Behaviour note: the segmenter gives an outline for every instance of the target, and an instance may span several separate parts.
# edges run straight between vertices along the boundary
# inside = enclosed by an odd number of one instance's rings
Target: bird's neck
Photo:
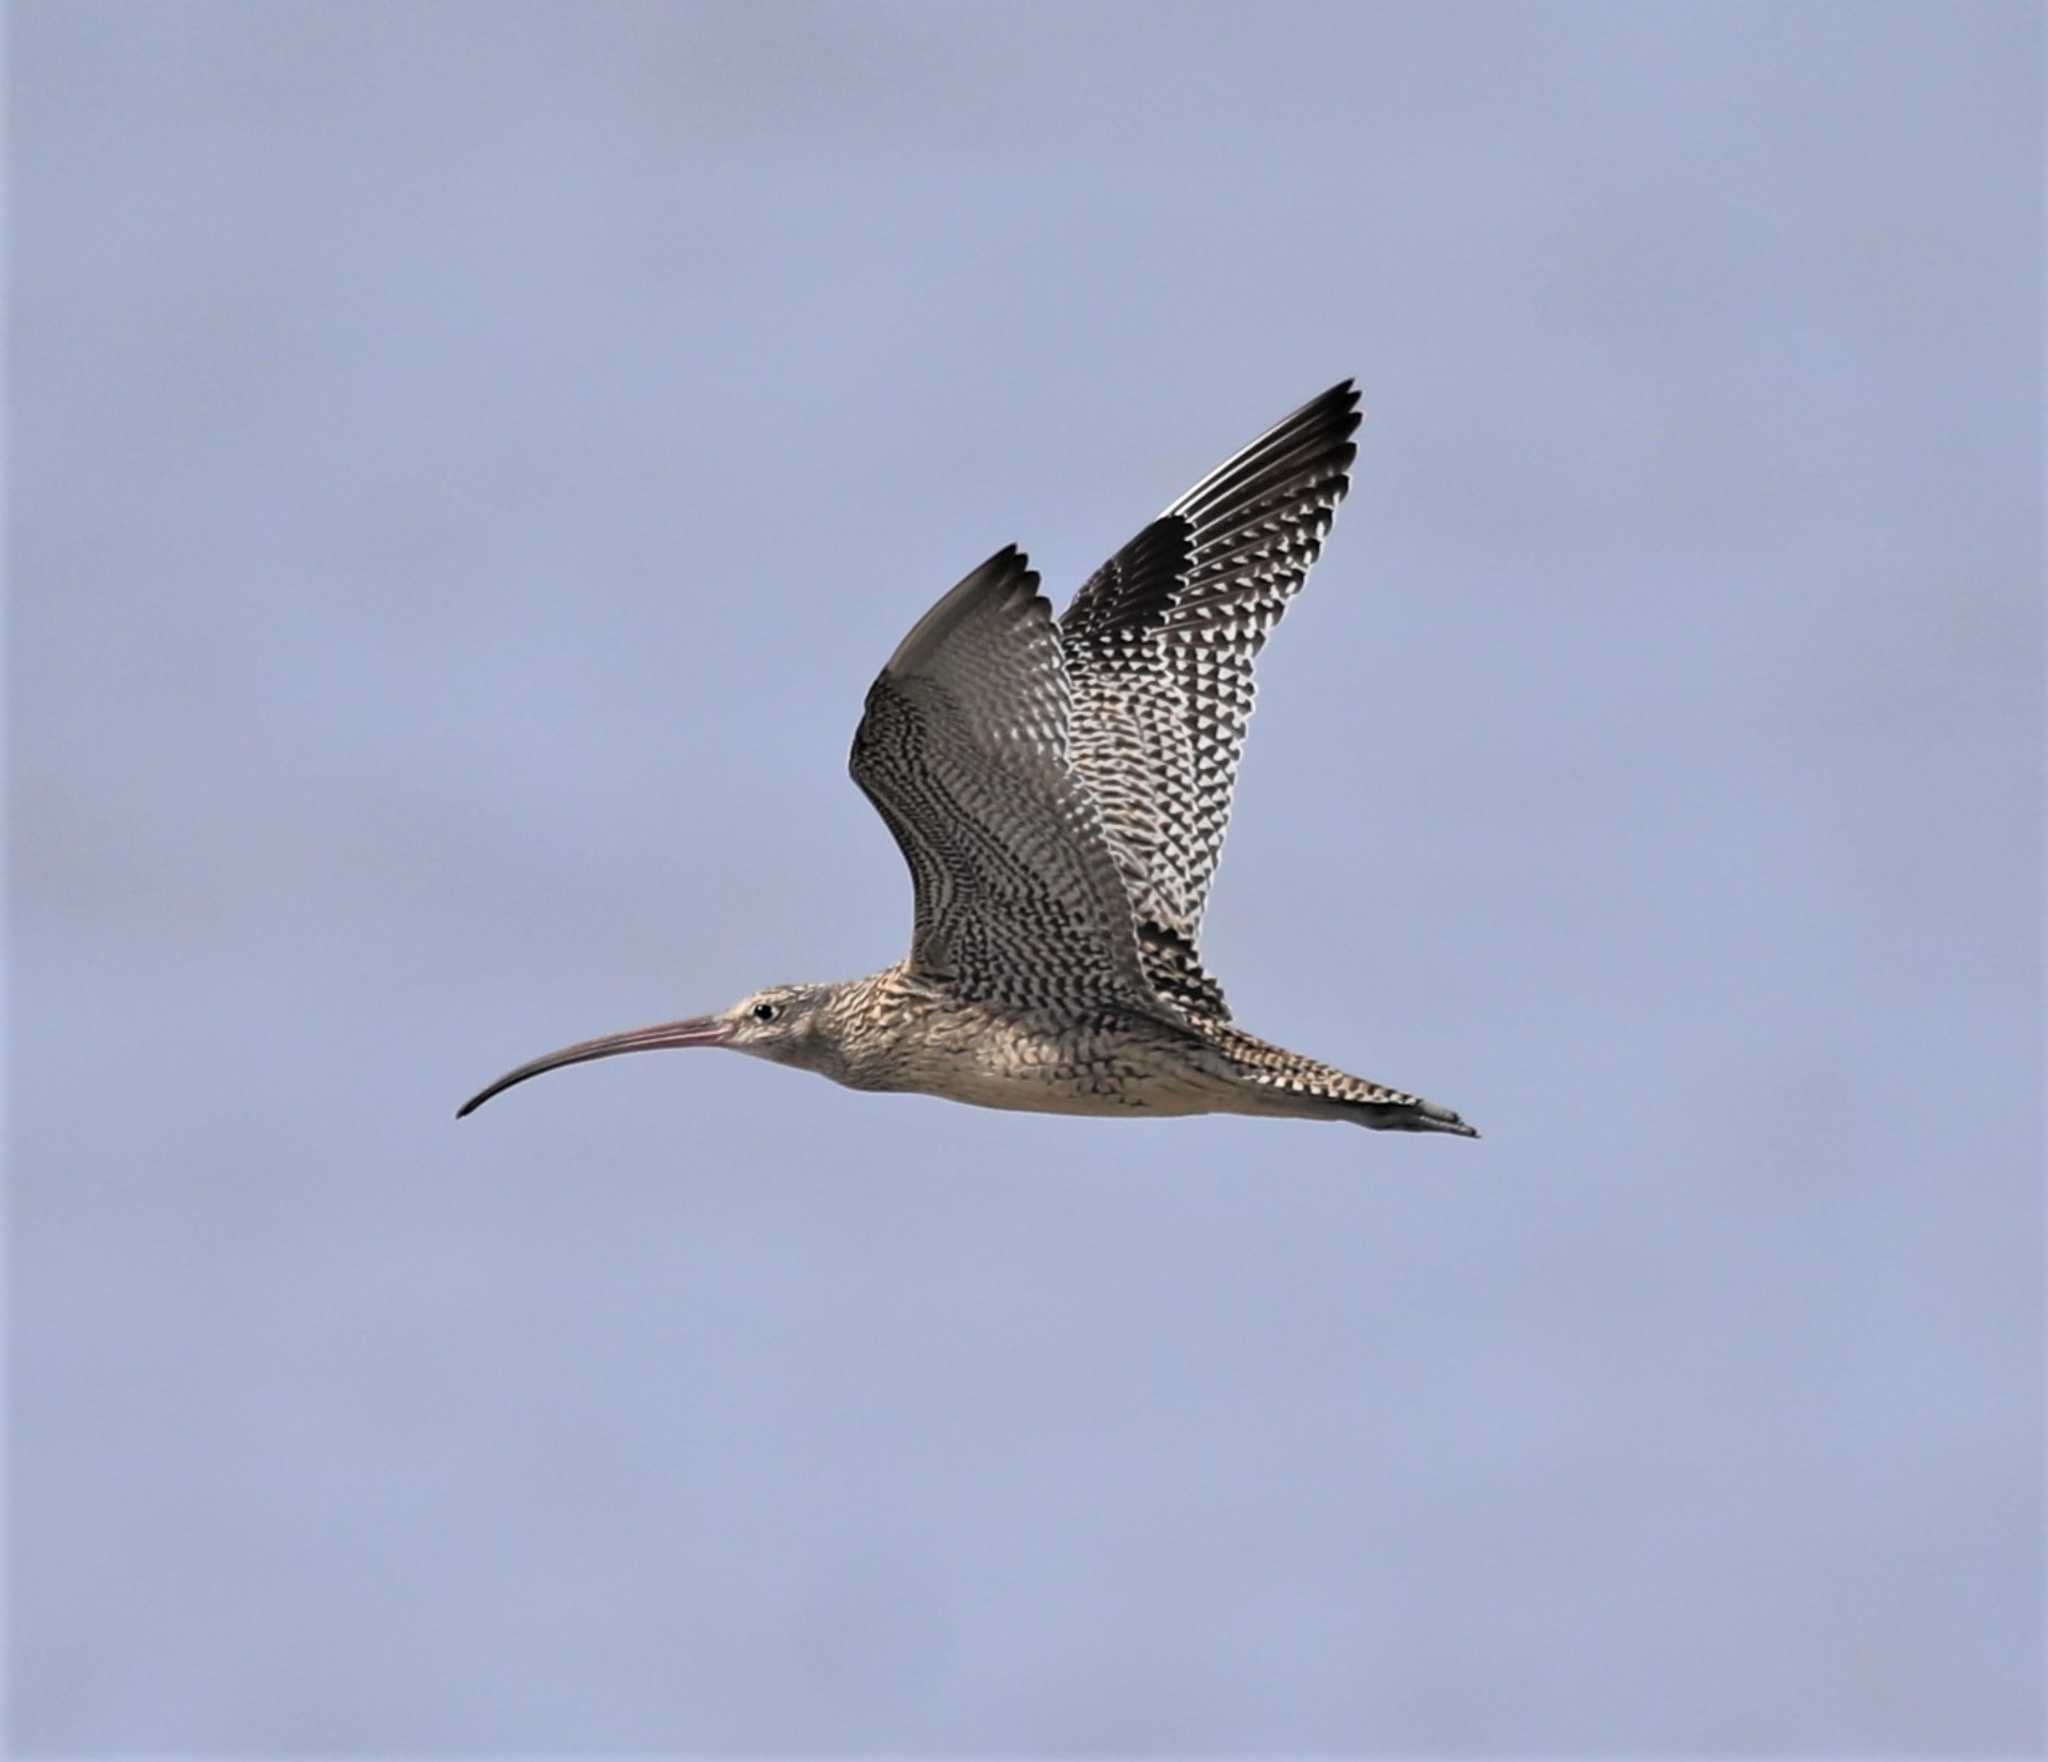
[[[825,1013],[844,1031],[858,1033],[913,1011],[932,996],[929,987],[921,984],[906,971],[907,963],[900,963],[834,987]]]
[[[894,1077],[902,1028],[936,1001],[936,995],[907,971],[904,962],[875,973],[834,986],[821,1012],[822,1039],[831,1047],[831,1061],[822,1071],[835,1080],[853,1088],[884,1089],[899,1087]]]

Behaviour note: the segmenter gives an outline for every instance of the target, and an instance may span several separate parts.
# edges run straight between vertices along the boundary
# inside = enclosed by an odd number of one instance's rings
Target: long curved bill
[[[457,1110],[460,1119],[499,1093],[530,1078],[561,1067],[623,1054],[652,1050],[721,1045],[732,1037],[733,1025],[715,1016],[686,1019],[618,1033],[582,1042],[541,1057],[513,1069],[475,1095]]]

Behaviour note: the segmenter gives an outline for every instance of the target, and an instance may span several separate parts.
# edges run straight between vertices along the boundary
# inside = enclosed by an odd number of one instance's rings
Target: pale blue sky
[[[2037,1752],[2041,1725],[2040,561],[2041,23],[2030,5],[19,5],[13,10],[13,1742],[32,1752]],[[1347,373],[1369,406],[1354,491],[1306,598],[1274,642],[1206,948],[1247,1027],[1466,1111],[1480,1144],[1228,1119],[1145,1125],[1038,1119],[866,1096],[748,1061],[672,1054],[551,1076],[455,1126],[452,1106],[511,1062],[585,1034],[719,1005],[761,981],[860,973],[901,952],[910,910],[899,859],[843,765],[868,678],[928,602],[998,544],[1024,543],[1060,598],[1161,505],[1275,416]]]

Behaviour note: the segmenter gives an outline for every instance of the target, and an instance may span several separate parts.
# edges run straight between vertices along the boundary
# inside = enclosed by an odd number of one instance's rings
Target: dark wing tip
[[[1013,543],[1003,547],[966,576],[925,613],[900,642],[883,671],[898,675],[911,671],[937,651],[949,636],[981,606],[993,600],[1007,605],[1037,597],[1039,578],[1021,549]]]
[[[1355,378],[1347,377],[1310,399],[1270,429],[1261,441],[1291,432],[1297,437],[1308,432],[1338,428],[1346,435],[1354,431],[1363,419],[1360,394]]]
[[[1324,440],[1347,439],[1357,431],[1363,420],[1360,396],[1355,379],[1346,378],[1309,401],[1276,426],[1266,438],[1273,439],[1285,435],[1295,445],[1312,436]]]
[[[1199,529],[1214,530],[1259,497],[1304,474],[1319,471],[1347,472],[1356,452],[1351,438],[1362,422],[1355,381],[1347,378],[1293,411],[1224,462],[1171,506],[1169,512],[1181,514]],[[1339,484],[1333,502],[1347,485]]]

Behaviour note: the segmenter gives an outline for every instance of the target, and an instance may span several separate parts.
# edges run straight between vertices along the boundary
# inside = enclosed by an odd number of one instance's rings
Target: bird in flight
[[[462,1105],[458,1118],[513,1085],[562,1066],[643,1050],[716,1046],[817,1072],[855,1090],[919,1092],[993,1108],[1094,1116],[1247,1115],[1348,1121],[1371,1128],[1478,1135],[1452,1110],[1265,1042],[1239,1028],[1197,949],[1254,697],[1253,662],[1315,563],[1354,462],[1359,396],[1349,380],[1304,405],[1204,478],[1107,561],[1057,620],[1022,552],[1007,546],[973,571],[918,620],[872,684],[852,747],[851,771],[901,847],[914,887],[913,933],[907,957],[864,979],[771,986],[722,1011],[588,1040],[516,1067]]]

